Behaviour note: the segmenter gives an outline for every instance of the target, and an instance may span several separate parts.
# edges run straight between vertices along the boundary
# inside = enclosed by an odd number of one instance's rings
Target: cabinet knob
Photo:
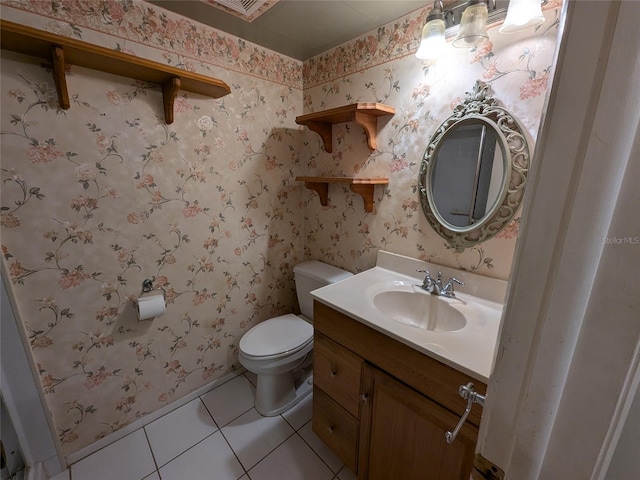
[[[335,428],[335,426],[334,425],[330,425],[328,428],[328,431],[331,435],[334,432]]]
[[[330,373],[330,377],[332,378],[336,376],[337,374],[337,369],[332,369]]]
[[[369,399],[369,395],[367,393],[363,393],[360,397],[360,400],[362,404],[367,403],[368,399]]]

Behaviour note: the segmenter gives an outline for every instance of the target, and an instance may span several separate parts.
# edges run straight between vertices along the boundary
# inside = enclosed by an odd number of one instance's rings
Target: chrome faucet
[[[451,277],[447,283],[441,290],[440,295],[444,296],[448,298],[454,298],[455,296],[454,283],[456,283],[461,286],[464,286],[464,282],[461,281],[454,277]]]
[[[425,273],[425,277],[423,283],[420,288],[429,293],[435,295],[444,296],[448,298],[455,298],[454,282],[462,286],[465,284],[454,277],[451,277],[447,283],[443,287],[442,280],[442,273],[438,271],[437,277],[434,281],[428,270],[415,270],[419,273]]]

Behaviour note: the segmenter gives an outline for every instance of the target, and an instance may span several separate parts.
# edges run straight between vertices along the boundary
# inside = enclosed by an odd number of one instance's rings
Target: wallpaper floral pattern
[[[516,115],[534,145],[551,74],[561,2],[550,2],[546,11],[546,22],[536,29],[513,35],[500,35],[496,26],[489,28],[489,40],[468,51],[448,46],[437,61],[424,64],[407,51],[412,40],[419,38],[424,12],[401,19],[305,62],[304,111],[308,113],[356,102],[379,102],[396,107],[395,116],[378,122],[378,148],[372,153],[365,145],[363,129],[352,123],[334,125],[334,147],[331,155],[323,150],[317,137],[309,136],[302,149],[303,165],[309,165],[305,175],[390,177],[387,188],[376,187],[374,212],[364,213],[361,200],[347,189],[331,185],[328,206],[320,207],[313,194],[307,193],[308,206],[305,212],[305,255],[339,265],[353,271],[365,270],[375,264],[376,252],[381,249],[502,279],[508,278],[518,231],[519,217],[491,240],[458,253],[437,235],[425,220],[418,195],[418,172],[423,154],[430,137],[441,122],[447,118],[479,79],[491,85],[490,94]]]
[[[175,106],[176,121],[168,126],[163,123],[161,91],[155,86],[75,67],[67,74],[72,108],[60,111],[51,74],[37,59],[2,51],[2,251],[4,264],[63,451],[68,455],[237,368],[237,346],[242,333],[261,320],[290,311],[295,304],[292,266],[306,258],[320,259],[355,272],[370,268],[380,248],[507,279],[517,231],[517,220],[495,239],[457,255],[428,227],[420,210],[416,177],[426,138],[479,77],[492,85],[494,96],[516,113],[534,140],[552,67],[558,5],[551,5],[543,29],[503,39],[492,29],[490,41],[471,52],[455,52],[433,65],[422,64],[412,56],[426,12],[420,11],[303,64],[139,1],[5,0],[2,4],[4,18],[214,76],[228,82],[233,93],[218,100],[180,93]],[[387,103],[396,107],[396,116],[379,124],[378,151],[368,151],[361,128],[349,123],[334,126],[334,153],[325,153],[317,135],[294,124],[296,115],[361,100]],[[336,174],[391,177],[388,188],[377,187],[374,213],[365,213],[361,198],[334,184],[330,189],[328,207],[321,207],[315,195],[294,181],[295,175]],[[145,277],[167,292],[167,314],[150,321],[138,322],[131,301],[138,295]],[[370,56],[348,54],[365,46]]]
[[[67,455],[239,367],[236,348],[241,335],[253,324],[275,315],[290,312],[294,303],[293,266],[303,259],[301,228],[302,187],[292,179],[299,160],[293,148],[301,133],[293,121],[302,103],[302,90],[266,79],[216,68],[216,75],[231,86],[232,94],[217,100],[181,92],[176,100],[174,124],[165,125],[159,87],[76,67],[67,74],[72,106],[67,112],[59,109],[51,72],[39,66],[40,60],[2,51],[2,249],[13,292],[63,450]],[[154,320],[138,322],[131,300],[139,295],[144,278],[166,291],[167,312]],[[83,27],[96,21],[91,11],[82,16],[72,8],[91,7],[91,2],[59,2],[57,9],[79,22],[72,27],[83,38]],[[142,2],[106,2],[99,14],[119,8],[141,9]],[[35,17],[18,11],[25,24]],[[185,29],[189,24],[164,16],[166,22],[175,21]],[[135,46],[140,55],[151,49],[145,45]],[[40,1],[43,13],[53,3]],[[2,15],[13,13],[5,3]]]

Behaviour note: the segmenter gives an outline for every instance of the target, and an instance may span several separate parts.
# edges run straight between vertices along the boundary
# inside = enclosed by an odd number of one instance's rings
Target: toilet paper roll
[[[136,304],[139,320],[144,320],[156,317],[164,314],[166,306],[164,296],[161,294],[154,294],[137,298]]]

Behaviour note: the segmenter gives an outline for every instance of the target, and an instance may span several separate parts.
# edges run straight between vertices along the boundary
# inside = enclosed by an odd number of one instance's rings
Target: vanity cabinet
[[[446,443],[445,432],[454,428],[465,409],[466,403],[458,394],[458,387],[472,381],[478,393],[486,394],[485,384],[333,309],[317,301],[314,305],[314,367],[313,430],[360,479],[387,479],[469,480],[482,409],[477,405],[472,409],[468,419],[451,445]]]

